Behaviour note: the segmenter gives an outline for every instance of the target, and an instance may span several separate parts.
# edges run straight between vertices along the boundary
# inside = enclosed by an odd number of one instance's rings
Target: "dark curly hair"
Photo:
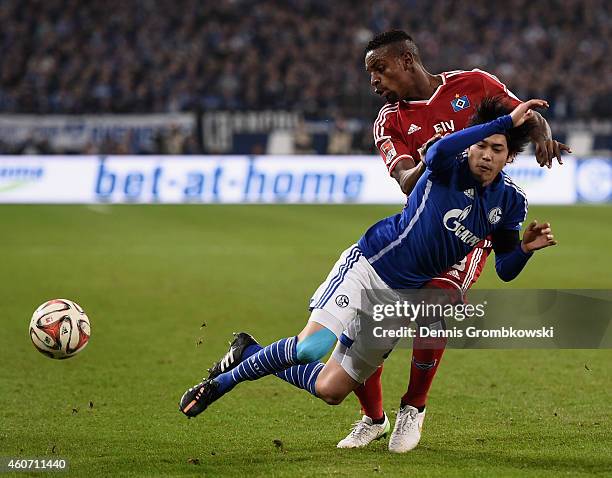
[[[400,52],[407,50],[419,59],[419,51],[412,37],[404,31],[400,30],[390,30],[378,34],[371,39],[366,46],[364,51],[364,55],[369,52],[388,45],[397,44],[401,46]]]
[[[484,98],[480,104],[476,106],[476,110],[469,121],[469,126],[487,123],[510,113],[513,109],[506,99],[499,96]],[[533,124],[528,121],[519,126],[510,129],[503,133],[506,138],[510,157],[522,152],[530,141],[530,132]]]

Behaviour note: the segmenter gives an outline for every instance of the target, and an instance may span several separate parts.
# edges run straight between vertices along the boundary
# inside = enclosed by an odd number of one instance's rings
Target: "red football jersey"
[[[437,133],[446,134],[465,128],[477,105],[486,97],[499,96],[507,98],[510,106],[517,106],[521,101],[514,95],[493,75],[481,70],[476,69],[471,71],[453,71],[441,73],[442,83],[428,100],[414,101],[402,101],[386,105],[382,107],[374,124],[373,131],[374,141],[390,174],[400,160],[411,157],[417,164],[420,160],[418,150],[425,142]],[[464,292],[476,281],[483,269],[492,247],[491,240],[487,237],[467,257],[431,282],[432,286],[440,282],[451,283]]]
[[[456,71],[441,73],[442,83],[435,91],[430,99],[418,101],[403,101],[383,106],[374,124],[373,133],[375,143],[390,173],[400,160],[409,157],[416,162],[420,161],[418,150],[425,142],[437,133],[446,134],[465,128],[477,105],[486,97],[495,96],[507,97],[511,106],[516,106],[521,102],[495,76],[480,70]]]

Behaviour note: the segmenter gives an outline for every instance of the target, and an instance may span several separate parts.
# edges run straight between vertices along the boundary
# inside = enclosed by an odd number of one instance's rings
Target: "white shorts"
[[[398,296],[378,275],[366,259],[357,245],[353,245],[343,252],[326,279],[318,288],[310,300],[311,315],[309,321],[317,322],[330,330],[338,337],[339,341],[332,356],[355,381],[364,382],[382,363],[397,341],[373,344],[370,328],[362,330],[360,318],[360,313],[371,308],[371,304],[389,300],[397,300]]]

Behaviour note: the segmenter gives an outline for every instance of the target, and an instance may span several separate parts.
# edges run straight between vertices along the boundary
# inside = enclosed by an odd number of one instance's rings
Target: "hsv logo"
[[[456,93],[455,98],[455,99],[451,101],[451,105],[453,109],[454,112],[458,112],[468,108],[470,107],[470,103],[468,98],[467,95],[460,96]]]
[[[433,126],[435,133],[444,134],[446,133],[455,131],[455,127],[453,119],[449,121],[443,121],[439,123],[438,123]]]
[[[393,159],[396,155],[397,154],[393,144],[391,140],[387,138],[387,140],[383,142],[381,146],[381,150],[385,156],[386,160],[386,164],[390,164]]]
[[[452,232],[462,241],[468,245],[474,247],[481,239],[460,223],[467,217],[471,211],[472,206],[470,205],[463,209],[453,209],[448,211],[443,218],[443,223],[446,229]]]

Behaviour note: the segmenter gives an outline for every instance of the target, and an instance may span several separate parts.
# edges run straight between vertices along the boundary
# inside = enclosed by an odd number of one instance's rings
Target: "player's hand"
[[[510,114],[514,127],[520,126],[526,121],[533,117],[533,108],[548,108],[548,102],[544,100],[538,99],[532,99],[518,105]]]
[[[528,253],[551,246],[557,245],[557,242],[554,238],[550,223],[546,223],[538,224],[536,219],[529,224],[524,233],[521,245],[523,252]]]
[[[437,133],[425,142],[418,150],[421,162],[424,162],[426,151],[430,146],[442,137],[441,133]]]
[[[562,151],[568,153],[572,152],[570,147],[551,138],[543,138],[535,142],[535,154],[538,164],[542,167],[546,166],[550,169],[552,166],[553,158],[557,158],[558,164],[563,165],[562,155]]]

